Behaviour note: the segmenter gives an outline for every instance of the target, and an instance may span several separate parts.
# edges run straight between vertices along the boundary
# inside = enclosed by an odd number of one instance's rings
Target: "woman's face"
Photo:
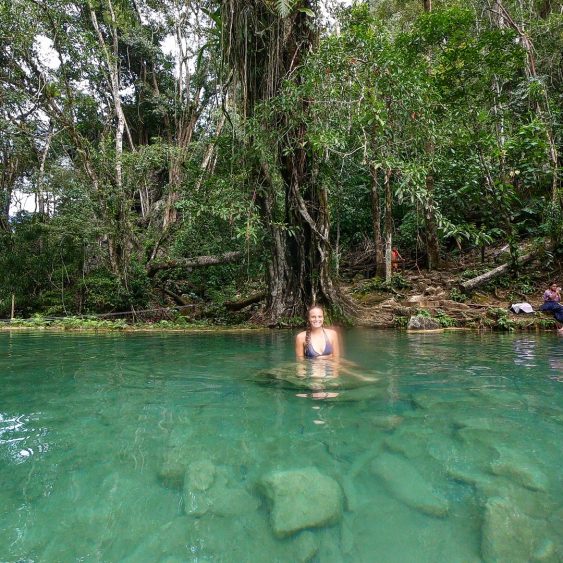
[[[550,285],[550,290],[554,292],[557,290],[557,285],[558,284],[554,283]]]
[[[322,309],[315,307],[309,311],[308,317],[309,325],[313,328],[317,328],[322,327],[324,320],[324,314]]]

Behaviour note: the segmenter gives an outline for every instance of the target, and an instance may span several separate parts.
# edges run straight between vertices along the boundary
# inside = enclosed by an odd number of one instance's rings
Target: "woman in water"
[[[309,308],[307,312],[307,329],[296,336],[295,343],[295,352],[298,359],[309,358],[332,358],[336,359],[340,357],[340,343],[338,334],[335,330],[324,327],[324,312],[322,307],[316,305]]]
[[[332,329],[324,327],[324,312],[322,307],[316,305],[309,308],[307,312],[307,329],[296,336],[295,343],[295,352],[298,360],[314,359],[314,362],[300,362],[297,371],[297,378],[309,378],[315,382],[311,384],[312,394],[298,393],[299,397],[311,397],[315,399],[325,399],[338,397],[338,392],[327,390],[335,387],[326,387],[332,379],[333,385],[340,374],[371,383],[377,380],[372,377],[367,377],[360,373],[358,365],[341,359],[341,351],[340,340],[338,332]]]
[[[307,312],[307,329],[296,336],[295,343],[295,351],[298,361],[305,358],[314,359],[323,359],[336,360],[336,362],[315,362],[310,365],[311,370],[306,370],[303,364],[298,370],[298,377],[310,377],[314,380],[325,380],[338,377],[338,362],[340,355],[340,343],[338,334],[335,330],[324,327],[324,310],[316,305],[309,308]],[[299,397],[310,397],[314,399],[326,399],[338,397],[339,393],[326,391],[323,384],[315,383],[311,388],[312,393],[297,393]]]

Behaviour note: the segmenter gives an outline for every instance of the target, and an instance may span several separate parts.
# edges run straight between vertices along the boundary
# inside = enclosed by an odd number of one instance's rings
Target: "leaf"
[[[299,8],[298,11],[305,14],[310,17],[314,18],[315,17],[315,13],[309,8]]]
[[[277,11],[282,18],[286,18],[290,14],[294,4],[294,0],[275,0],[276,7]]]

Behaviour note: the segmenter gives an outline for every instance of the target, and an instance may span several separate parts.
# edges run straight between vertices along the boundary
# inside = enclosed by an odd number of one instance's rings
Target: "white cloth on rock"
[[[534,312],[533,308],[529,303],[523,302],[524,303],[520,303],[512,304],[510,308],[514,313],[525,313],[529,314]]]

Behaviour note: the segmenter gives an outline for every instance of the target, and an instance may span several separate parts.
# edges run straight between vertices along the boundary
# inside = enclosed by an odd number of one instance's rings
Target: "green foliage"
[[[457,321],[446,313],[440,310],[434,315],[434,319],[439,323],[441,327],[446,328],[453,327],[457,326]]]
[[[302,328],[306,326],[306,320],[302,317],[299,316],[287,317],[284,316],[279,318],[278,327],[283,328]],[[327,321],[326,324],[330,324]]]
[[[143,327],[158,330],[185,330],[201,328],[211,328],[216,324],[207,319],[202,319],[192,320],[182,316],[178,316],[171,320],[164,319],[149,325],[145,325]]]
[[[117,52],[109,40],[103,48],[98,42],[87,3],[79,10],[68,0],[41,4],[28,0],[3,2],[0,33],[5,40],[0,78],[0,151],[3,157],[0,190],[0,315],[8,316],[13,292],[18,315],[27,316],[39,311],[51,315],[123,311],[146,306],[166,284],[221,305],[251,283],[263,285],[270,255],[271,226],[279,228],[284,244],[295,245],[301,234],[289,221],[298,208],[287,207],[283,161],[301,149],[314,164],[305,184],[292,186],[306,206],[320,187],[327,196],[331,246],[342,256],[373,236],[372,203],[384,204],[382,173],[391,170],[393,241],[417,259],[425,256],[429,216],[436,222],[442,252],[446,256],[504,241],[514,250],[521,238],[542,237],[563,241],[563,199],[554,152],[561,138],[563,76],[560,71],[563,54],[562,15],[548,3],[503,4],[532,44],[537,72],[530,73],[526,53],[514,30],[496,24],[490,12],[468,4],[435,2],[431,13],[423,13],[421,2],[360,2],[338,11],[339,34],[327,30],[313,53],[296,61],[290,77],[262,75],[264,56],[273,64],[277,49],[265,50],[263,40],[277,26],[292,26],[297,20],[315,26],[314,12],[294,0],[270,0],[259,4],[266,25],[244,41],[245,76],[225,73],[226,59],[242,52],[224,52],[226,13],[220,3],[191,3],[194,18],[180,18],[171,2],[151,3],[154,18],[138,19],[138,5],[127,0],[115,4]],[[219,254],[227,250],[245,250],[244,262],[190,270],[179,268],[148,278],[145,272],[149,260]],[[110,86],[105,47],[118,64],[122,107],[127,123],[122,154],[118,152],[116,111]],[[162,50],[162,39],[178,34],[186,41],[190,81]],[[46,201],[46,213],[24,212],[8,217],[5,210],[23,193]],[[533,280],[515,279],[511,274],[488,285],[527,295],[533,290]],[[359,293],[405,289],[405,279],[395,274],[390,285],[377,278],[357,289]],[[39,35],[51,43],[60,67],[45,66],[35,42]],[[225,104],[219,92],[238,102],[252,84],[265,95],[257,103]],[[109,39],[110,13],[96,11],[104,39]],[[545,264],[561,262],[561,245],[545,255]],[[239,2],[237,6],[247,18],[251,4]],[[466,298],[454,289],[450,297],[461,302]],[[304,132],[297,143],[290,141],[295,130]],[[465,280],[483,272],[476,269],[464,273]],[[217,308],[222,323],[231,318]]]
[[[468,280],[478,276],[488,271],[491,268],[487,265],[481,265],[480,267],[470,268],[463,271],[461,275],[461,280]]]
[[[557,323],[555,319],[554,318],[542,317],[544,316],[537,318],[536,317],[534,325],[538,327],[539,328],[545,330],[552,330],[557,328]]]
[[[70,316],[62,318],[51,318],[40,315],[35,315],[27,319],[17,318],[10,321],[6,326],[36,329],[46,329],[70,331],[125,331],[134,329],[149,330],[187,330],[210,329],[220,326],[250,326],[245,323],[245,319],[239,314],[226,313],[223,308],[223,316],[213,313],[211,319],[188,319],[180,315],[170,320],[163,320],[153,323],[145,323],[137,322],[134,326],[121,319],[105,319],[92,316]]]
[[[406,279],[401,273],[394,273],[391,277],[391,287],[398,290],[403,289],[408,289],[410,286],[409,282]]]
[[[402,329],[406,329],[408,325],[409,318],[405,316],[395,316],[393,320],[393,323],[396,328]]]
[[[488,315],[494,322],[494,327],[502,330],[509,331],[513,331],[515,327],[515,324],[513,320],[509,318],[509,313],[507,310],[500,308],[492,308],[488,310]]]
[[[509,174],[518,185],[529,194],[545,192],[545,187],[549,187],[552,177],[551,170],[544,165],[549,159],[549,148],[545,123],[535,117],[528,123],[521,124],[507,141],[504,147],[507,163],[511,167]]]
[[[127,323],[123,320],[106,320],[93,317],[77,317],[71,316],[63,318],[51,319],[35,314],[32,318],[26,319],[17,318],[10,321],[10,326],[14,326],[30,328],[49,328],[72,331],[73,330],[123,330],[128,328]]]
[[[390,283],[389,283],[383,278],[377,276],[364,282],[360,285],[352,289],[352,292],[356,294],[363,295],[373,292],[382,291],[388,291],[408,288],[409,286],[407,281],[401,273],[396,273],[392,275]]]
[[[122,330],[127,328],[127,324],[126,321],[120,319],[116,320],[108,320],[93,318],[66,317],[66,318],[58,320],[51,325],[53,326],[60,327],[65,330]]]
[[[514,286],[517,291],[523,294],[533,294],[536,288],[534,283],[529,275],[521,275],[516,278]]]
[[[37,327],[44,327],[49,325],[51,321],[47,321],[43,315],[39,314],[35,314],[28,319],[23,319],[17,318],[11,319],[10,324],[12,326],[18,326],[34,328]]]
[[[456,302],[463,303],[467,301],[468,297],[456,287],[453,287],[450,291],[450,299]]]
[[[426,318],[433,318],[431,313],[425,309],[418,309],[416,313],[418,316]]]
[[[277,11],[282,18],[288,17],[291,12],[296,4],[296,0],[274,0],[275,6]]]
[[[133,264],[126,284],[105,270],[101,269],[92,272],[83,278],[80,284],[76,289],[77,296],[81,297],[83,301],[82,305],[84,310],[88,312],[126,312],[146,305],[148,298],[149,285],[145,270]]]

